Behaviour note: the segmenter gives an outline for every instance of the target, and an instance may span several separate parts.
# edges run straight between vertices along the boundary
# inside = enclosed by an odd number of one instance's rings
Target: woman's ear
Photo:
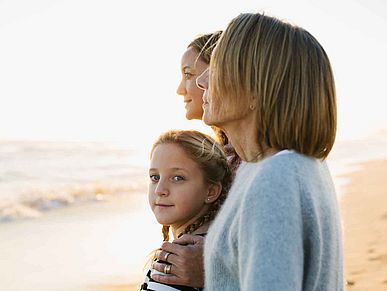
[[[207,197],[205,201],[206,204],[210,204],[214,202],[218,199],[220,195],[222,190],[222,186],[220,182],[216,182],[218,183],[213,183],[209,185],[208,193]]]

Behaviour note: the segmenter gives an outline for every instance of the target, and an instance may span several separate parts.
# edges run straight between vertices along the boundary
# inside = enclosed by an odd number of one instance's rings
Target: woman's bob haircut
[[[337,117],[334,78],[328,57],[321,45],[310,33],[301,28],[266,15],[246,13],[241,14],[232,20],[220,38],[214,51],[210,64],[209,84],[211,93],[216,99],[226,99],[231,106],[243,106],[247,109],[253,100],[257,114],[257,138],[261,148],[268,147],[278,150],[289,149],[310,156],[322,159],[327,157],[335,142]]]

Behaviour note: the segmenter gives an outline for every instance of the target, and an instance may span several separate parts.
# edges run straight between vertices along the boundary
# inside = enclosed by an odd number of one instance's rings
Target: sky
[[[183,100],[176,92],[180,76],[180,58],[190,40],[198,34],[223,29],[232,18],[243,12],[263,12],[305,28],[317,38],[327,52],[335,74],[338,105],[338,140],[362,138],[379,130],[387,128],[386,99],[387,37],[387,3],[382,0],[302,1],[184,1],[172,0],[168,1],[80,0],[0,0],[0,136],[0,140],[32,140],[109,141],[128,144],[137,147],[149,144],[163,131],[173,128],[192,128],[209,132],[208,128],[198,121],[186,121]]]

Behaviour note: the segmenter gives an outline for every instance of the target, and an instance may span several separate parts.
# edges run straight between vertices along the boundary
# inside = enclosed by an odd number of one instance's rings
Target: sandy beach
[[[138,290],[140,282],[143,278],[143,267],[148,253],[161,243],[161,232],[147,204],[147,195],[143,193],[132,193],[113,197],[107,197],[102,201],[89,204],[71,206],[48,212],[38,218],[0,224],[0,290],[15,291],[92,291]]]
[[[128,195],[107,196],[102,201],[89,204],[71,206],[48,212],[41,217],[0,224],[0,290],[15,291],[89,291],[127,291],[138,290],[143,278],[143,267],[148,253],[160,244],[161,238],[160,229],[149,209],[146,193],[132,193]],[[353,167],[356,171],[341,177],[350,182],[340,192],[344,234],[345,260],[345,278],[347,282],[347,291],[378,291],[387,290],[387,193],[385,182],[387,175],[387,160],[378,160],[357,164]]]
[[[356,291],[378,291],[387,290],[387,189],[386,185],[387,173],[387,160],[364,162],[359,170],[347,176],[351,182],[345,189],[345,193],[341,200],[344,229],[345,275],[347,282],[347,290]]]

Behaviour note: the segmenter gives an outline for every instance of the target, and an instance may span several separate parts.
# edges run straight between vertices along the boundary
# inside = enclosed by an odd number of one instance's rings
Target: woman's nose
[[[201,75],[197,77],[196,82],[197,87],[203,90],[207,90],[208,88],[208,83],[209,71],[207,68]]]
[[[182,96],[186,94],[186,91],[184,79],[182,79],[179,84],[176,91],[177,94]]]

